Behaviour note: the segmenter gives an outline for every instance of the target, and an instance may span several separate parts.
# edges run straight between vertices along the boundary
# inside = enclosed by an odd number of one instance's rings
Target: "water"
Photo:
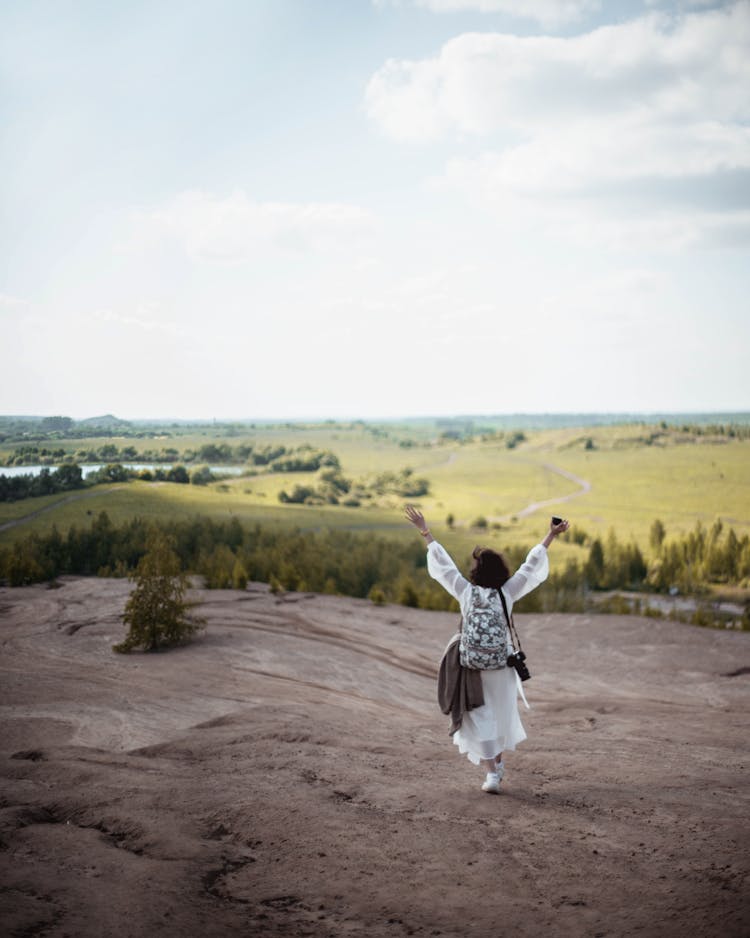
[[[43,468],[47,468],[52,472],[60,467],[54,466],[44,467],[40,465],[0,467],[0,476],[11,477],[23,475],[31,475],[36,476],[40,474]],[[138,471],[147,470],[153,471],[159,469],[166,471],[172,468],[173,464],[162,463],[158,464],[132,463],[120,463],[125,468]],[[209,466],[210,471],[217,474],[234,475],[239,475],[248,467],[236,466]],[[107,464],[85,464],[81,466],[84,479]],[[188,472],[197,467],[186,466]]]

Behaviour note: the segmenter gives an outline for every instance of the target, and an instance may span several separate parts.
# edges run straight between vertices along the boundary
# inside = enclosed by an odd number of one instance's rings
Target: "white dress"
[[[491,760],[503,751],[512,750],[527,737],[519,716],[517,700],[519,692],[523,694],[520,680],[514,667],[505,668],[481,671],[484,705],[464,713],[462,727],[452,735],[454,743],[471,762],[478,765],[481,760]],[[427,563],[428,571],[459,603],[463,616],[470,601],[472,584],[461,574],[447,551],[435,540],[428,545]],[[506,582],[502,588],[510,615],[514,603],[544,581],[549,573],[547,550],[541,543],[529,552],[524,563]],[[490,588],[478,587],[486,600],[492,592]]]

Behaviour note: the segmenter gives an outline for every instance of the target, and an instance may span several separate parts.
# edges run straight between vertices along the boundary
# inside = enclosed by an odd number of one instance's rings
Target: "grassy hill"
[[[620,540],[634,539],[647,554],[650,525],[659,517],[670,534],[685,534],[699,521],[708,526],[720,518],[740,535],[750,532],[750,440],[727,434],[645,424],[569,427],[524,431],[521,439],[510,431],[488,431],[455,440],[433,425],[367,425],[360,422],[344,424],[329,423],[259,427],[239,433],[236,428],[185,428],[168,440],[177,450],[196,449],[207,441],[232,444],[310,446],[335,452],[345,478],[370,486],[379,474],[409,469],[429,481],[429,494],[417,500],[439,536],[460,550],[483,540],[505,547],[532,543],[542,535],[552,512],[570,517],[576,530],[602,538],[614,527]],[[296,485],[317,485],[321,473],[281,473],[254,466],[248,475],[203,486],[140,482],[100,486],[75,495],[59,495],[0,504],[0,525],[18,522],[0,531],[0,544],[8,544],[24,533],[83,523],[104,508],[116,523],[137,515],[155,518],[182,518],[196,514],[312,530],[331,527],[409,537],[414,535],[402,520],[401,507],[409,499],[393,493],[370,497],[359,506],[280,504],[279,493]],[[75,451],[100,440],[58,440],[55,445]],[[582,549],[570,543],[554,555],[557,563]],[[0,458],[12,453],[13,446],[0,447]]]

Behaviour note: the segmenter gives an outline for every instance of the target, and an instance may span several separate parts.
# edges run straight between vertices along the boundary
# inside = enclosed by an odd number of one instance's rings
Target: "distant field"
[[[648,554],[648,533],[654,518],[661,518],[669,534],[686,533],[698,520],[708,526],[719,517],[741,536],[750,532],[750,441],[663,433],[642,425],[552,429],[527,432],[525,440],[509,450],[504,439],[434,442],[424,430],[410,435],[409,428],[390,428],[387,436],[357,425],[321,424],[299,428],[277,427],[228,436],[207,431],[175,437],[170,442],[181,449],[211,440],[235,445],[247,440],[259,445],[277,441],[293,447],[305,443],[337,453],[345,477],[368,480],[384,470],[397,471],[407,466],[430,481],[430,495],[418,500],[437,534],[454,550],[467,552],[475,542],[493,542],[502,547],[534,543],[544,533],[551,513],[563,514],[590,535],[605,535],[614,526],[620,540],[634,539]],[[220,518],[237,517],[244,523],[270,524],[312,529],[335,527],[406,537],[415,536],[402,520],[401,507],[407,499],[389,495],[362,507],[281,505],[277,494],[298,484],[315,484],[316,473],[263,473],[205,486],[136,482],[85,490],[83,499],[60,495],[0,504],[0,525],[20,519],[42,508],[50,509],[0,532],[0,544],[8,544],[28,532],[86,523],[102,509],[117,523],[137,515],[158,518],[184,518],[196,514]],[[557,565],[567,556],[581,556],[582,548],[560,544],[553,555]],[[579,495],[582,486],[561,474],[559,469],[590,483],[590,491]],[[530,504],[552,501],[524,518],[518,515]],[[491,527],[486,532],[472,529],[473,522],[483,516]],[[447,530],[447,515],[454,516],[455,530]],[[119,440],[85,441],[85,446]],[[84,441],[74,440],[70,446],[80,447]],[[416,445],[398,445],[409,440]]]

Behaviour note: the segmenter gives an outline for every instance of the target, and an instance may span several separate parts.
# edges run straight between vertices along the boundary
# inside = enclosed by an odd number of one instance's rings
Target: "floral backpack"
[[[493,590],[488,599],[484,599],[478,587],[472,584],[470,606],[463,617],[459,647],[460,663],[464,667],[481,670],[488,670],[505,668],[508,655],[508,628],[499,591]]]

